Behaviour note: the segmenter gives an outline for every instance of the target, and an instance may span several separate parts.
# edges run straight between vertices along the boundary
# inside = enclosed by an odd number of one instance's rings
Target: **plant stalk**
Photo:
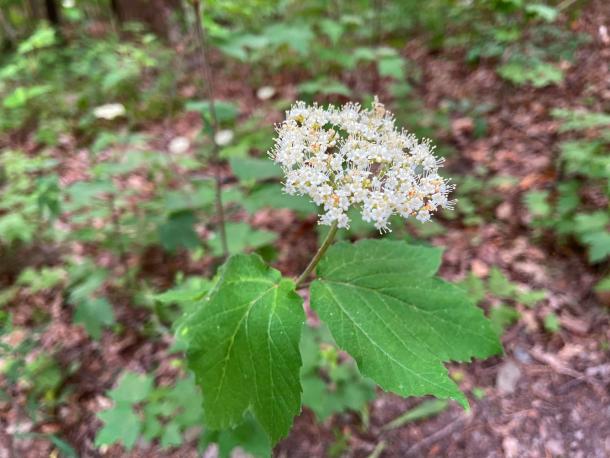
[[[207,99],[209,103],[212,133],[212,152],[211,161],[214,167],[215,189],[215,205],[218,218],[218,228],[220,233],[221,243],[224,259],[229,256],[224,209],[222,201],[222,180],[219,155],[219,146],[216,141],[216,135],[219,130],[219,126],[218,119],[215,107],[214,94],[214,82],[213,73],[207,57],[206,36],[202,24],[202,18],[200,0],[192,0],[192,5],[195,16],[195,30],[197,45],[201,59],[201,67]]]
[[[127,287],[131,290],[133,285],[131,276],[129,270],[129,266],[127,248],[123,239],[120,220],[120,215],[116,205],[116,200],[114,195],[111,195],[109,199],[109,206],[114,235],[117,241],[117,248],[120,264],[123,268],[125,276],[127,280]]]
[[[319,262],[333,242],[337,231],[337,222],[335,221],[331,225],[328,233],[322,244],[306,268],[296,281],[296,290],[300,287],[313,271]]]
[[[9,43],[11,47],[16,46],[17,42],[17,36],[15,31],[10,23],[1,10],[0,11],[0,24]]]

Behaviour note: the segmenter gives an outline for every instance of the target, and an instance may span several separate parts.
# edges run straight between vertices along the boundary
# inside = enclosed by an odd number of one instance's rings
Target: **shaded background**
[[[435,399],[403,399],[381,392],[361,376],[310,312],[302,343],[304,407],[291,434],[273,450],[276,457],[325,456],[604,457],[610,455],[610,332],[608,328],[610,231],[610,7],[606,1],[446,0],[425,1],[203,1],[203,16],[198,19],[190,2],[175,0],[0,1],[0,318],[0,457],[76,456],[164,457],[227,456],[234,451],[265,457],[270,446],[250,417],[236,431],[203,431],[199,393],[183,363],[181,342],[172,333],[182,314],[197,305],[192,296],[207,290],[223,254],[213,209],[215,176],[221,176],[230,252],[256,251],[287,275],[299,274],[319,241],[315,207],[309,201],[281,194],[279,170],[265,157],[284,111],[295,99],[339,104],[353,99],[367,105],[376,94],[396,115],[397,123],[434,141],[456,186],[457,207],[427,224],[396,221],[389,237],[445,247],[442,275],[466,288],[490,317],[505,346],[506,356],[468,365],[449,364],[451,376],[471,398],[472,411]],[[202,19],[214,81],[204,76],[194,23]],[[356,218],[345,238],[377,237],[374,230]],[[208,90],[213,87],[220,130],[212,131]],[[212,136],[220,147],[220,161],[211,161]]]

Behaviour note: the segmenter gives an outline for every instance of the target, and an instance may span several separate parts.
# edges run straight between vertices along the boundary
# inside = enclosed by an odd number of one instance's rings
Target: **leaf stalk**
[[[337,223],[335,220],[330,227],[329,231],[324,240],[322,244],[306,268],[296,281],[296,288],[298,289],[305,281],[313,271],[319,262],[333,242],[337,231]]]

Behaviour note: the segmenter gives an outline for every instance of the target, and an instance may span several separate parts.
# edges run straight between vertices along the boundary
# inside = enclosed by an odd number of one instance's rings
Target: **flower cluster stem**
[[[306,268],[296,281],[296,288],[298,289],[305,281],[313,271],[319,262],[333,242],[337,231],[337,222],[335,221],[331,225],[328,233],[322,244]]]

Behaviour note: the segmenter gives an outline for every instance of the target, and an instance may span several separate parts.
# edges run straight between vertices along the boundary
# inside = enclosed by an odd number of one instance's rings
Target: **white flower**
[[[274,87],[270,86],[263,86],[258,89],[256,94],[258,99],[263,100],[267,100],[271,98],[275,95],[276,91]]]
[[[171,140],[168,146],[170,153],[179,155],[187,152],[190,146],[190,142],[188,138],[181,136],[177,136]]]
[[[126,111],[124,106],[120,103],[113,103],[109,104],[105,104],[97,107],[93,110],[94,117],[102,119],[111,120],[121,116],[125,115]]]
[[[214,138],[217,145],[221,146],[225,146],[229,144],[230,144],[234,137],[234,134],[232,130],[228,129],[224,129],[217,132]]]
[[[365,110],[359,104],[349,103],[341,107],[308,106],[303,102],[296,102],[287,113],[285,121],[276,128],[278,133],[274,147],[269,153],[272,159],[281,166],[286,176],[283,190],[292,195],[308,195],[315,204],[324,206],[319,223],[329,225],[337,221],[338,227],[350,227],[347,212],[351,206],[359,208],[365,221],[372,222],[379,231],[389,231],[389,217],[399,215],[404,218],[413,217],[423,222],[430,220],[432,213],[441,208],[451,209],[454,203],[446,197],[455,188],[437,173],[444,160],[433,155],[434,147],[426,140],[420,143],[414,135],[396,128],[393,115],[375,98],[372,108]]]

